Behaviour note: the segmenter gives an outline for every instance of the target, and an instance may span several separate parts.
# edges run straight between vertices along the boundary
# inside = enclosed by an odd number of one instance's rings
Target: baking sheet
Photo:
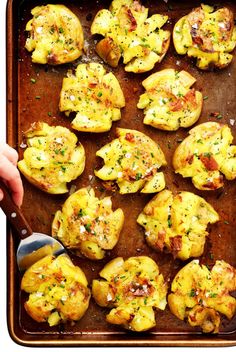
[[[212,266],[217,259],[223,259],[236,267],[235,209],[236,195],[236,182],[225,181],[224,188],[211,192],[201,192],[194,188],[190,180],[174,174],[171,162],[174,151],[180,141],[188,134],[188,130],[181,129],[176,132],[159,131],[143,124],[143,112],[136,107],[140,94],[144,92],[141,81],[154,72],[166,68],[185,69],[197,79],[195,87],[208,97],[204,102],[203,110],[198,124],[207,121],[219,121],[210,114],[218,111],[223,117],[220,122],[229,124],[235,118],[236,104],[236,87],[235,83],[236,69],[236,57],[229,67],[221,71],[205,72],[198,70],[190,59],[177,55],[171,42],[168,52],[162,63],[155,66],[154,70],[143,74],[126,73],[122,62],[115,70],[105,64],[106,69],[116,75],[124,92],[127,106],[122,110],[122,119],[114,123],[110,132],[100,134],[82,133],[74,131],[85,148],[86,156],[86,167],[84,173],[70,185],[76,185],[77,189],[90,185],[94,187],[97,196],[112,195],[113,209],[121,206],[125,215],[125,224],[118,243],[102,261],[94,262],[71,255],[73,262],[84,270],[89,282],[98,277],[99,270],[110,260],[118,256],[127,257],[141,255],[148,255],[156,261],[166,280],[171,281],[178,270],[186,264],[173,258],[170,254],[156,252],[146,245],[143,230],[136,222],[136,218],[146,204],[153,196],[143,194],[121,195],[107,191],[103,186],[101,180],[95,178],[93,171],[101,166],[101,160],[95,156],[97,150],[115,137],[115,127],[136,129],[145,133],[160,145],[166,157],[168,166],[163,169],[168,189],[175,191],[191,191],[205,198],[220,213],[221,221],[208,227],[209,232],[201,262]],[[171,314],[168,305],[164,312],[156,311],[157,326],[148,332],[138,334],[107,323],[104,319],[109,310],[100,307],[91,299],[89,308],[83,318],[73,326],[67,324],[49,328],[48,324],[39,324],[32,320],[25,312],[23,305],[28,296],[19,290],[21,277],[18,272],[15,260],[15,253],[18,243],[8,227],[8,325],[11,336],[17,343],[32,346],[89,346],[93,345],[136,346],[227,346],[236,344],[236,317],[230,321],[223,318],[219,335],[203,335],[198,328],[192,328],[186,323],[179,320]],[[32,122],[40,120],[53,125],[61,125],[70,128],[70,118],[59,112],[58,106],[62,80],[69,68],[75,68],[78,63],[95,61],[103,63],[94,51],[96,37],[90,37],[90,27],[94,16],[100,8],[108,8],[110,1],[50,1],[50,3],[62,3],[70,8],[81,20],[88,49],[87,53],[73,63],[54,67],[47,65],[32,64],[30,55],[24,47],[27,35],[24,30],[27,22],[31,17],[30,10],[35,6],[47,3],[39,0],[9,0],[7,10],[7,131],[8,143],[18,150],[21,158],[23,153],[22,142],[22,132],[28,129]],[[68,195],[49,195],[40,191],[23,179],[25,191],[24,202],[22,208],[26,218],[34,231],[50,234],[52,221],[54,214],[64,202]],[[165,2],[143,1],[144,6],[149,8],[149,16],[155,12],[169,15],[169,22],[165,28],[172,29],[175,22],[193,8],[200,5],[200,1],[171,1]],[[232,1],[222,1],[219,5],[230,7],[236,15],[236,4]],[[230,128],[236,137],[236,123]],[[32,77],[36,82],[32,84]]]

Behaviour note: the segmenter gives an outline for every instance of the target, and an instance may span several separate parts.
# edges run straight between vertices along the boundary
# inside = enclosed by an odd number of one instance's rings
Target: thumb
[[[0,201],[2,201],[4,196],[3,192],[0,188]]]

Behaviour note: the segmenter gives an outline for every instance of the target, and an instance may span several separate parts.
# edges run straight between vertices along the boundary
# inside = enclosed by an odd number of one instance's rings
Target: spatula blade
[[[20,243],[17,252],[17,263],[20,271],[24,271],[37,261],[46,256],[47,255],[52,255],[57,256],[63,253],[67,253],[65,249],[61,243],[55,239],[47,235],[40,233],[33,233],[32,235],[20,241]]]

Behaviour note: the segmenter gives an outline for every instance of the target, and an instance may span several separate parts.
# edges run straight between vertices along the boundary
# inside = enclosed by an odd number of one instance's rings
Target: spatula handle
[[[33,232],[23,214],[21,210],[16,205],[12,199],[9,190],[5,184],[1,179],[0,182],[0,187],[4,194],[4,197],[2,201],[0,201],[0,206],[7,217],[10,223],[14,228],[17,233],[21,239],[23,239],[31,235],[32,235]]]

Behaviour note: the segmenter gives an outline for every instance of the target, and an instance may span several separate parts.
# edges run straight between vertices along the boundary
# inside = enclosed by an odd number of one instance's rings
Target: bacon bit
[[[207,189],[214,190],[219,188],[223,186],[223,176],[221,175],[220,174],[219,178],[216,179],[215,177],[214,182],[212,181],[208,181],[206,184],[202,185],[203,187]]]
[[[212,112],[211,111],[210,116],[213,117],[217,118],[220,114],[219,112]]]
[[[108,98],[105,100],[105,104],[106,108],[112,107],[112,103]]]
[[[194,88],[190,90],[189,90],[186,95],[185,95],[183,99],[187,102],[189,102],[195,109],[197,106],[196,97],[196,93]]]
[[[128,168],[129,169],[124,169],[123,172],[123,179],[129,181],[136,181],[142,178],[142,174],[139,175],[141,176],[137,178],[137,176],[139,176],[136,171]]]
[[[200,46],[204,45],[203,44],[203,41],[201,37],[196,35],[197,31],[196,29],[192,30],[191,31],[192,38],[194,43]]]
[[[167,39],[163,41],[162,46],[162,54],[163,54],[168,50],[169,46],[170,39]]]
[[[159,231],[158,234],[158,238],[156,242],[155,241],[155,246],[161,251],[163,251],[165,240],[166,231],[162,230],[163,231]]]
[[[130,133],[126,133],[125,138],[126,140],[132,143],[136,142],[135,141],[135,139],[134,134]]]
[[[115,296],[117,292],[117,288],[115,286],[111,284],[109,284],[109,290],[112,295],[113,293],[113,296]]]
[[[190,30],[191,35],[194,40],[197,38],[200,38],[198,37],[198,33],[197,29],[199,29],[195,27],[197,27],[197,25],[193,25],[195,26],[192,26],[191,31]]]
[[[177,99],[173,102],[170,103],[170,110],[174,112],[181,110],[183,106],[183,100],[178,98],[179,99]]]
[[[217,185],[211,181],[209,181],[203,185],[203,187],[209,189],[213,190],[217,189]]]
[[[97,100],[97,102],[101,102],[101,99],[95,94],[97,93],[92,93],[91,97],[93,100]]]
[[[192,154],[193,155],[188,155],[186,159],[186,161],[190,166],[192,164],[194,159],[194,155]]]
[[[93,82],[89,82],[88,86],[90,87],[88,88],[95,88],[96,87],[98,83],[95,81]]]
[[[87,291],[82,285],[78,283],[75,283],[75,284],[71,290],[72,295],[77,295],[75,294],[79,291],[82,291],[85,295]]]
[[[196,322],[197,321],[196,316],[190,313],[188,317],[192,322]]]
[[[104,181],[106,182],[102,182],[102,186],[108,191],[116,192],[117,191],[117,187],[115,183],[116,182],[110,181]]]
[[[57,281],[60,282],[62,281],[63,277],[62,272],[55,272],[54,276]]]
[[[207,156],[203,154],[201,154],[200,157],[201,162],[203,163],[207,170],[212,171],[218,170],[219,168],[219,166],[217,162],[212,155],[207,155]]]
[[[128,324],[129,323],[131,323],[135,316],[135,314],[129,314]]]
[[[171,252],[172,252],[174,257],[176,257],[178,252],[181,250],[182,246],[182,238],[179,234],[178,236],[172,237],[170,237],[170,244]]]
[[[143,49],[143,51],[144,55],[148,55],[150,53],[150,49],[146,47],[141,48]]]
[[[137,23],[135,18],[132,13],[132,11],[128,8],[127,7],[126,12],[130,22],[130,27],[129,31],[132,32],[132,31],[136,30],[137,26]]]
[[[58,60],[57,54],[56,56],[54,53],[52,53],[47,56],[48,62],[48,63],[53,65],[56,64],[57,64]]]
[[[150,296],[153,292],[154,291],[154,287],[149,283],[147,279],[143,278],[136,278],[138,279],[137,281],[133,281],[126,286],[124,290],[124,292],[127,296],[128,295],[139,297],[145,296],[146,297]]]
[[[230,23],[229,21],[225,23],[225,29],[228,31],[230,31],[232,27],[233,27],[231,21]]]

